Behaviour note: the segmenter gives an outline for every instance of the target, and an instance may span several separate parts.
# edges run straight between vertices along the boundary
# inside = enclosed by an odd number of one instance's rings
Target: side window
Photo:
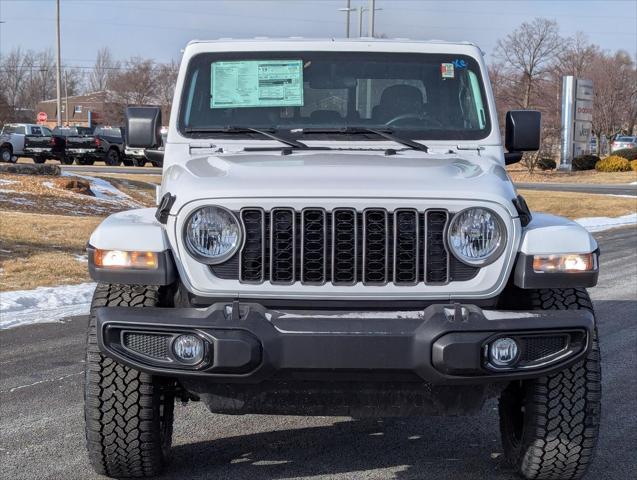
[[[31,127],[31,134],[33,135],[42,136],[42,129],[39,127]]]
[[[46,136],[51,136],[52,134],[51,130],[50,129],[46,127],[42,127],[43,135]]]

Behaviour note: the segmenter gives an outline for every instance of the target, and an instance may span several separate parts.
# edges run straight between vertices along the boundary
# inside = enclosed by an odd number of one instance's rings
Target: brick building
[[[81,126],[112,125],[116,126],[123,125],[126,105],[116,101],[111,93],[107,91],[100,91],[76,96],[62,97],[61,101],[62,105],[61,113],[62,125]],[[39,112],[44,112],[47,116],[47,122],[39,122],[51,128],[56,127],[57,105],[57,99],[40,101],[37,106],[36,117]],[[170,106],[166,105],[162,107],[162,122],[167,126],[170,113]]]

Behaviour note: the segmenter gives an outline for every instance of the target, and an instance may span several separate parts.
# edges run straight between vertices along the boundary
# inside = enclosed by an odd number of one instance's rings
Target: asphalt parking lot
[[[516,478],[503,461],[497,424],[496,402],[490,401],[480,416],[456,418],[417,418],[384,420],[320,417],[212,416],[199,403],[177,406],[172,460],[164,479],[298,479],[302,478],[323,479],[509,479]],[[0,331],[0,471],[4,479],[99,479],[89,467],[84,447],[82,408],[83,362],[86,318],[73,318],[64,322],[21,327]],[[596,234],[602,253],[599,287],[591,290],[597,312],[603,361],[603,420],[597,456],[587,479],[637,479],[637,374],[637,230],[633,227]]]

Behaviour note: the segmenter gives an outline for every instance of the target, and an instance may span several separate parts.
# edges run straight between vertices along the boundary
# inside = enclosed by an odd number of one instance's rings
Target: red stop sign
[[[46,112],[39,112],[37,115],[37,121],[40,122],[46,122],[48,119]]]

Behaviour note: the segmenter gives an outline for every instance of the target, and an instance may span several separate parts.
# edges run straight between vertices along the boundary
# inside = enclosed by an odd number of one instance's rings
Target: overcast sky
[[[93,64],[97,48],[108,46],[116,58],[123,59],[133,56],[149,57],[161,62],[179,58],[181,50],[190,39],[241,38],[259,36],[343,37],[345,33],[345,14],[338,9],[346,6],[346,0],[201,0],[197,1],[123,0],[61,0],[62,58],[65,65],[89,67]],[[484,51],[491,53],[498,40],[523,22],[538,16],[557,20],[563,35],[572,35],[578,31],[585,32],[591,41],[608,50],[625,49],[634,57],[637,50],[637,0],[612,1],[608,0],[499,0],[491,1],[469,0],[376,0],[376,6],[381,9],[376,14],[376,33],[394,37],[419,39],[469,40],[481,46]],[[0,38],[0,54],[5,54],[15,47],[37,50],[55,47],[55,0],[0,0]],[[358,36],[358,13],[353,13],[351,21],[352,36]],[[352,7],[369,4],[367,0],[351,0]]]

